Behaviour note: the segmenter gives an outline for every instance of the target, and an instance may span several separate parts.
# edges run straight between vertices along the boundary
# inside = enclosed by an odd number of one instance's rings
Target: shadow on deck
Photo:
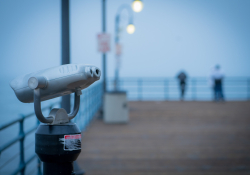
[[[192,175],[201,174],[223,174],[227,175],[232,174],[250,174],[250,102],[228,102],[224,103],[202,102],[130,102],[130,122],[127,124],[106,124],[99,120],[95,120],[84,134],[82,142],[82,152],[78,159],[79,166],[84,169],[87,175],[157,175],[188,174]]]

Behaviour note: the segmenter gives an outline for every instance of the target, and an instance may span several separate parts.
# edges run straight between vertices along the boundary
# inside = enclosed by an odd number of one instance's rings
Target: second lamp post
[[[115,19],[115,43],[116,51],[115,55],[116,63],[115,75],[114,88],[115,91],[119,91],[119,66],[121,51],[121,45],[119,44],[120,28],[119,28],[121,12],[126,9],[129,15],[129,22],[127,26],[127,31],[129,34],[133,34],[135,30],[135,26],[133,24],[133,14],[132,10],[130,6],[125,4],[125,5],[120,6],[117,12]],[[142,2],[139,0],[134,0],[132,4],[132,7],[135,12],[139,12],[142,10],[143,6]]]

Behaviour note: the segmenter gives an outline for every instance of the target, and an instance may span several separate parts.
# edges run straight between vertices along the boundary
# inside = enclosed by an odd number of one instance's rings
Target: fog
[[[250,11],[249,12],[250,1],[246,0],[215,0],[207,1],[191,0],[187,1],[181,0],[177,1],[173,0],[158,0],[154,1],[144,0],[144,9],[139,13],[134,13],[134,22],[136,29],[135,33],[131,35],[127,34],[125,28],[127,24],[127,15],[125,11],[122,18],[121,30],[123,28],[121,36],[122,52],[121,77],[167,77],[175,76],[179,70],[185,70],[191,76],[207,76],[210,68],[216,64],[220,64],[227,76],[246,76],[250,75],[249,65],[250,25],[249,21]],[[7,76],[13,78],[21,74],[29,73],[37,70],[60,65],[61,53],[60,4],[60,0],[45,0],[41,1],[35,0],[26,0],[22,1],[0,1],[0,21],[1,29],[0,36],[1,76]],[[97,34],[101,32],[101,1],[74,0],[70,2],[70,30],[71,58],[71,63],[94,64],[102,69],[101,54],[97,52]],[[132,1],[124,0],[121,1],[107,0],[107,32],[112,35],[111,50],[107,55],[107,73],[109,78],[114,76],[115,61],[114,56],[114,21],[116,12],[119,6],[124,3],[128,4]]]

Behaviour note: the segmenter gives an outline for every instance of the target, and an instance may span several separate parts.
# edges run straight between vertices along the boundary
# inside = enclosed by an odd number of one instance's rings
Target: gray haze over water
[[[216,64],[221,65],[227,76],[249,76],[250,54],[250,19],[250,0],[212,0],[208,1],[192,0],[144,0],[144,8],[142,12],[134,14],[135,33],[131,35],[127,34],[124,27],[127,23],[127,15],[124,11],[122,21],[123,31],[121,35],[121,42],[123,46],[122,63],[120,75],[124,77],[173,77],[181,70],[185,70],[189,76],[196,76],[203,77],[207,76],[210,68]],[[1,108],[5,115],[20,113],[33,110],[32,104],[23,104],[17,100],[8,82],[19,75],[46,68],[60,65],[61,52],[60,47],[60,0],[26,0],[20,1],[12,0],[10,1],[0,1],[0,58],[1,98],[0,102]],[[101,68],[101,54],[97,52],[97,35],[101,30],[101,0],[73,0],[70,4],[71,63],[93,64]],[[131,0],[107,0],[107,32],[112,35],[111,50],[107,55],[107,71],[108,77],[113,77],[115,65],[114,54],[114,20],[117,9],[122,3],[131,4]]]

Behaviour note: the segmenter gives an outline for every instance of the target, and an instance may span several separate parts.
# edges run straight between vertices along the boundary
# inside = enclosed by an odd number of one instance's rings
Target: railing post
[[[168,94],[169,88],[167,87],[169,87],[168,83],[168,79],[165,79],[164,84],[164,88],[165,100],[168,100],[169,99],[169,95]]]
[[[86,125],[90,124],[89,123],[90,111],[90,99],[89,101],[90,95],[90,91],[91,90],[87,89],[87,96],[86,100],[87,106],[87,113],[86,118],[87,116],[87,121]]]
[[[193,78],[192,83],[192,97],[195,102],[196,99],[196,80],[197,79]]]
[[[122,87],[123,80],[122,82],[121,78],[118,79],[118,83],[119,87],[118,85],[119,90],[120,90],[124,89]]]
[[[250,78],[248,78],[248,99],[250,102]]]
[[[138,79],[138,100],[141,101],[142,99],[142,79]]]
[[[41,162],[38,156],[37,157],[37,173],[38,175],[42,175],[41,168]],[[37,126],[41,125],[40,124],[40,122],[37,118]],[[50,111],[52,108],[52,104],[50,107]]]
[[[25,137],[23,124],[24,122],[24,116],[22,115],[21,114],[22,120],[20,120],[19,125],[20,129],[19,134],[20,137],[21,135],[20,144],[20,160],[19,167],[21,167],[20,175],[21,173],[21,175],[25,175],[25,167],[26,167],[24,159],[24,139]]]

